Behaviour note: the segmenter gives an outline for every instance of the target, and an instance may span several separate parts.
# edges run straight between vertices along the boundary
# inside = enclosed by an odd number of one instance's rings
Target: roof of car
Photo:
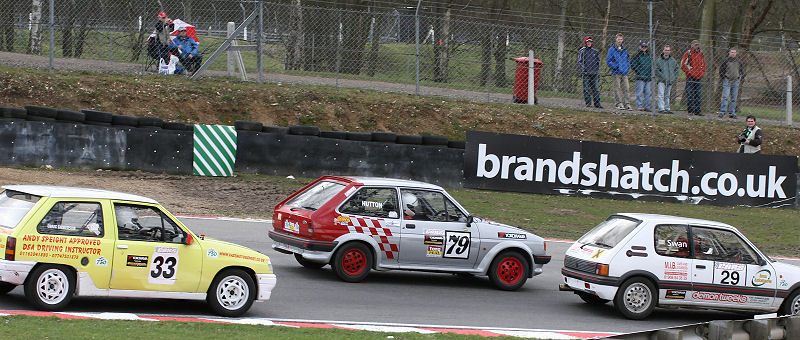
[[[618,213],[614,215],[625,216],[640,220],[658,223],[671,223],[694,224],[712,225],[716,226],[734,228],[727,224],[720,222],[702,219],[657,214],[635,213]]]
[[[132,201],[158,204],[158,202],[149,198],[137,195],[113,191],[89,188],[58,186],[28,185],[7,185],[2,188],[9,190],[17,191],[29,194],[46,197],[65,198],[77,198],[106,199]]]
[[[444,190],[439,186],[428,183],[418,181],[399,179],[390,178],[372,177],[359,177],[356,176],[352,177],[346,177],[363,184],[369,186],[386,186],[409,187],[429,189],[440,190]]]

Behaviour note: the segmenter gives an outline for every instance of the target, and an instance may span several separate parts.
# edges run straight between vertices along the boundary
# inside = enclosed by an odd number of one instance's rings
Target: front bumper
[[[277,279],[275,274],[256,274],[257,281],[258,287],[258,296],[255,301],[265,301],[270,299],[272,291],[276,285]]]
[[[9,261],[0,259],[0,281],[18,285],[23,284],[29,273],[36,264],[36,262],[24,261]]]

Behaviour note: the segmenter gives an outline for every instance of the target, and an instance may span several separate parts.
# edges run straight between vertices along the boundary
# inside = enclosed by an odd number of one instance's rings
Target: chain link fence
[[[592,35],[600,54],[600,92],[604,107],[614,107],[613,87],[605,56],[617,32],[625,34],[625,45],[631,56],[637,54],[639,41],[648,41],[649,34],[645,25],[609,26],[605,34],[595,21],[576,27],[554,17],[492,18],[491,11],[484,13],[445,8],[435,3],[417,8],[386,2],[371,6],[344,5],[333,1],[309,1],[291,0],[281,2],[263,1],[263,66],[267,80],[273,74],[352,79],[395,84],[404,91],[413,93],[419,86],[469,91],[478,100],[512,103],[517,65],[514,57],[527,56],[530,50],[543,64],[536,98],[545,105],[578,108],[584,107],[581,76],[576,60],[585,36]],[[169,1],[131,0],[0,0],[0,49],[10,52],[44,55],[52,53],[55,58],[77,58],[139,63],[145,72],[157,72],[157,62],[148,52],[148,39],[153,35],[158,11],[164,11],[172,19],[179,19],[193,26],[199,39],[200,53],[209,57],[227,38],[227,22],[239,24],[258,7],[258,1],[200,0]],[[778,120],[786,119],[787,76],[800,79],[798,42],[769,37],[754,40],[738,52],[745,76],[739,88],[737,112]],[[714,35],[717,47],[702,46],[706,65],[702,91],[702,112],[711,115],[719,111],[721,92],[720,66],[728,55],[728,37],[720,33]],[[672,45],[673,55],[678,61],[698,34],[692,30],[673,28],[656,28],[653,47],[657,58],[664,45]],[[685,74],[681,71],[671,93],[672,111],[686,110]],[[254,20],[236,39],[241,44],[252,44],[256,39],[258,20]],[[257,51],[241,51],[242,63],[249,73],[256,72]],[[209,65],[210,70],[230,71],[226,58],[219,58]],[[629,75],[631,99],[634,91],[634,74]],[[580,22],[582,18],[571,18],[570,22]]]

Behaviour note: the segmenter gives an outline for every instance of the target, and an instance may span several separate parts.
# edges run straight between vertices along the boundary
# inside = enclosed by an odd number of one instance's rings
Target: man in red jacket
[[[702,93],[702,81],[705,71],[704,55],[700,50],[700,45],[698,40],[693,40],[690,49],[684,53],[681,62],[681,69],[686,73],[686,88],[685,92],[687,97],[687,110],[689,114],[702,115],[701,111]]]

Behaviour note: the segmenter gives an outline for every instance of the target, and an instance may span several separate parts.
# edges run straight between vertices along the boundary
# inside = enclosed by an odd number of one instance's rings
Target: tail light
[[[596,274],[599,275],[604,276],[608,276],[609,274],[609,265],[607,264],[597,264],[596,267]]]
[[[16,239],[13,237],[8,236],[6,240],[5,256],[5,260],[11,261],[15,261],[15,257]]]
[[[308,229],[309,235],[313,237],[314,233],[313,223],[309,221],[308,225]]]
[[[545,240],[543,243],[544,247],[544,250],[546,253],[547,249],[547,243]]]

